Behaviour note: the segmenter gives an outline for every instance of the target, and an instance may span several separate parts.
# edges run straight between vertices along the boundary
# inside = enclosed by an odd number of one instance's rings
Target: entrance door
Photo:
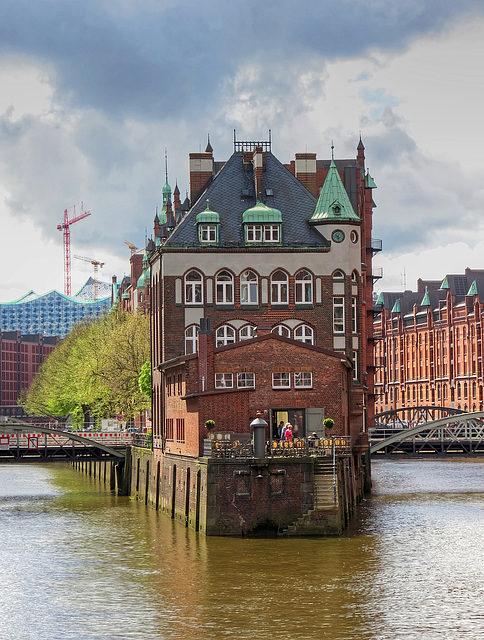
[[[306,437],[306,410],[300,408],[296,409],[286,408],[272,409],[272,434],[273,438],[278,438],[277,428],[281,421],[285,424],[289,422],[292,426],[293,433],[294,437],[302,438]]]

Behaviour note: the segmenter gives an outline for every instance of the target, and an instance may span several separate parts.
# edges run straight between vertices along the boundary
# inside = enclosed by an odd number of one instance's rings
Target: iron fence
[[[265,457],[300,457],[333,455],[333,450],[337,456],[346,456],[351,454],[351,440],[349,436],[334,436],[336,437],[313,440],[299,439],[288,441],[271,440],[266,442]],[[252,442],[245,442],[235,439],[231,441],[223,440],[208,439],[203,441],[203,456],[211,458],[249,458],[254,457]]]

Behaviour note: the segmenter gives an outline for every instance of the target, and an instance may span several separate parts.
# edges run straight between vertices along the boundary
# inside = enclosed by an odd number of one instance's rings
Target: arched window
[[[344,275],[343,271],[338,269],[334,271],[332,276],[334,280],[335,279],[339,280],[344,279]]]
[[[288,327],[284,325],[276,325],[272,330],[272,332],[276,333],[283,337],[288,338],[292,337],[291,336],[290,331]]]
[[[300,325],[295,329],[294,334],[294,339],[309,344],[314,344],[314,331],[310,326],[306,325]]]
[[[351,275],[351,278],[352,282],[357,283],[359,278],[359,275],[357,271],[355,270],[354,270]]]
[[[228,271],[224,270],[216,274],[216,300],[217,304],[233,304],[234,299],[233,294],[233,276]]]
[[[458,399],[461,399],[461,384],[462,383],[458,382],[457,387],[457,395]]]
[[[218,347],[230,344],[235,342],[235,330],[229,325],[223,325],[216,330],[216,346]]]
[[[202,275],[198,272],[192,269],[185,277],[185,304],[190,305],[198,305],[203,303],[202,286]]]
[[[256,337],[256,329],[257,328],[252,325],[247,324],[242,327],[239,331],[239,340],[243,340],[252,338]]]
[[[185,354],[191,354],[197,352],[197,340],[198,328],[195,324],[186,328],[185,333]]]
[[[296,273],[295,280],[295,302],[301,304],[312,304],[313,300],[313,282],[312,275],[306,270],[302,270]]]
[[[250,270],[246,270],[241,274],[240,279],[240,300],[241,304],[258,304],[258,277],[254,272]]]
[[[467,399],[468,393],[468,387],[467,382],[464,382],[464,399]]]
[[[271,278],[271,304],[288,304],[288,275],[283,271],[279,269],[274,272]]]

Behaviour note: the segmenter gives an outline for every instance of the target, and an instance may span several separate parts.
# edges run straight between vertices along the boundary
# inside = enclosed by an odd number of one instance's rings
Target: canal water
[[[95,480],[83,477],[65,466],[0,465],[0,639],[26,640],[191,639],[328,640],[478,640],[484,635],[484,461],[406,461],[376,460],[373,465],[374,494],[360,506],[357,517],[346,537],[331,539],[234,539],[204,538],[133,500],[115,497]]]

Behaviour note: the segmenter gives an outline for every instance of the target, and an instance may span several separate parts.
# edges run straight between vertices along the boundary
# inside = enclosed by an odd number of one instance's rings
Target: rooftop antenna
[[[405,291],[407,287],[406,280],[406,271],[405,266],[404,264],[403,271],[401,274],[402,278],[402,284],[404,288]]]

